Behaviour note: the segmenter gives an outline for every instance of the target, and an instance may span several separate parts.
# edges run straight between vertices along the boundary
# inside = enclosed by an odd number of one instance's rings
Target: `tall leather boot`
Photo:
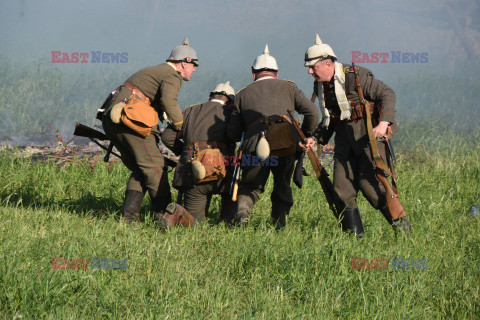
[[[274,202],[272,202],[272,213],[271,211],[272,222],[275,226],[276,231],[283,229],[286,225],[286,217],[289,213],[291,206],[284,203]]]
[[[129,223],[140,220],[140,210],[144,195],[144,193],[140,191],[132,190],[126,190],[125,195],[125,200],[122,209],[123,214],[123,218],[126,223]]]
[[[236,205],[235,207],[235,202],[232,201],[231,196],[230,194],[222,194],[221,209],[220,218],[222,222],[223,220],[228,227],[229,227],[233,225],[234,223],[235,213]]]
[[[363,224],[358,208],[354,209],[345,209],[340,215],[340,219],[343,232],[351,232],[355,234],[359,240],[364,236],[364,229]]]
[[[240,225],[244,225],[248,224],[249,220],[249,216],[253,207],[254,203],[251,197],[244,195],[239,195],[237,201],[237,208],[235,218],[235,224]]]
[[[166,208],[163,204],[164,203],[160,203],[157,201],[152,200],[152,213],[154,221],[158,222],[162,220],[165,212]]]
[[[410,238],[410,232],[412,228],[412,226],[409,220],[404,217],[394,220],[393,219],[389,210],[387,206],[380,210],[385,218],[392,227],[394,231],[396,236],[400,233],[404,235],[408,238]]]
[[[393,225],[393,219],[387,206],[383,207],[385,208],[380,209],[381,212],[384,217],[390,225]]]

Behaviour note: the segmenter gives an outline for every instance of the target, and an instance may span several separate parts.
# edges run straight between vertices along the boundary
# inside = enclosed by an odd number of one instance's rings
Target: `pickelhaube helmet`
[[[252,70],[256,71],[265,70],[278,71],[278,66],[275,58],[269,55],[268,43],[265,47],[263,54],[259,56],[255,59],[253,64],[252,66]]]
[[[211,94],[222,94],[229,98],[232,102],[234,100],[235,94],[234,88],[230,86],[230,82],[228,81],[225,83],[221,83],[216,86],[210,93]]]
[[[181,61],[185,62],[192,63],[196,66],[198,66],[198,60],[197,55],[195,50],[189,46],[188,36],[187,38],[186,36],[181,46],[177,46],[172,50],[170,55],[166,61]]]
[[[308,49],[305,54],[305,67],[311,67],[315,65],[319,61],[321,61],[329,58],[334,61],[338,59],[337,58],[332,49],[328,44],[323,44],[318,34],[316,34],[316,39],[315,44]]]

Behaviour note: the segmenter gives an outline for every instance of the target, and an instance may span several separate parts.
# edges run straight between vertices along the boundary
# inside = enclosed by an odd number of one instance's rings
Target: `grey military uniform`
[[[315,135],[320,144],[327,144],[334,131],[335,135],[334,160],[334,169],[333,184],[338,197],[337,202],[345,209],[358,209],[356,199],[359,189],[372,206],[377,209],[386,208],[385,189],[379,183],[376,177],[367,134],[363,119],[339,121],[338,116],[340,112],[334,90],[333,77],[331,82],[314,83],[314,90],[318,94],[319,87],[323,85],[325,104],[331,115],[330,127],[324,128],[321,123]],[[382,82],[374,78],[370,70],[357,66],[361,86],[366,100],[375,102],[376,106],[383,105],[379,120],[389,122],[394,132],[398,130],[395,120],[395,94],[393,90]],[[349,102],[359,103],[352,66],[344,65],[345,77],[345,92]],[[383,156],[385,151],[383,144],[378,143],[379,149]]]
[[[106,134],[121,153],[123,163],[132,172],[127,185],[124,212],[130,210],[134,216],[133,220],[138,219],[138,213],[144,193],[148,191],[149,195],[152,200],[152,208],[155,213],[162,212],[171,200],[170,190],[167,176],[164,172],[166,168],[164,158],[158,148],[157,143],[159,130],[157,125],[147,137],[143,137],[133,131],[122,123],[113,123],[110,117],[111,108],[116,104],[130,97],[132,93],[131,89],[123,85],[118,88],[113,96],[103,105],[106,110],[102,123]],[[183,117],[177,101],[177,96],[182,83],[182,76],[171,65],[164,63],[140,70],[127,79],[126,82],[136,87],[151,101],[151,105],[159,112],[159,118],[163,120],[163,112],[167,113],[178,129],[182,127]],[[135,201],[129,201],[134,197]]]
[[[257,119],[275,115],[288,115],[288,110],[296,111],[304,116],[302,128],[307,137],[312,135],[317,124],[318,118],[318,112],[315,106],[292,81],[274,79],[271,75],[257,80],[238,92],[235,100],[237,107],[227,128],[227,134],[229,138],[237,141],[240,140],[241,132],[245,132],[243,151],[245,157],[252,159],[256,155],[255,150],[262,129],[261,125],[252,125]],[[238,192],[238,200],[236,214],[238,220],[247,219],[255,202],[259,199],[259,195],[263,193],[269,174],[273,172],[274,186],[271,196],[272,206],[272,217],[275,223],[284,224],[285,217],[293,204],[293,199],[290,184],[294,168],[295,154],[279,157],[277,161],[271,161],[269,166],[257,165],[243,161],[242,166],[242,176]]]
[[[213,194],[220,194],[222,198],[222,207],[221,218],[229,223],[233,218],[231,198],[229,191],[233,166],[232,159],[234,151],[234,144],[227,139],[226,132],[227,123],[231,115],[235,108],[233,105],[224,105],[222,100],[212,100],[208,102],[191,106],[184,111],[184,121],[182,132],[184,147],[179,146],[176,132],[171,127],[167,127],[162,134],[162,140],[167,147],[180,155],[172,182],[172,186],[184,193],[184,207],[195,219],[195,223],[203,222],[208,211],[208,206],[209,200]],[[189,145],[198,142],[214,142],[220,145],[219,149],[224,157],[227,171],[227,176],[223,179],[195,184],[192,174],[191,163],[191,159],[194,154],[194,150]]]

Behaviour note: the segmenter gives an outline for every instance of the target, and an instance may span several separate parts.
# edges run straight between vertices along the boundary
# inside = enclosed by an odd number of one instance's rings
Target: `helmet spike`
[[[260,55],[255,59],[253,64],[252,66],[252,70],[265,70],[278,71],[278,66],[276,61],[274,57],[269,54],[269,51],[268,44],[266,44],[262,55]]]
[[[337,58],[332,48],[327,44],[323,44],[317,32],[316,37],[315,44],[308,49],[305,54],[305,66],[310,67],[314,66],[317,62],[330,58],[336,62]]]
[[[269,53],[269,51],[268,44],[266,44],[265,48],[263,53],[268,55]]]
[[[189,46],[189,42],[188,37],[187,35],[183,41],[182,45],[187,46]]]

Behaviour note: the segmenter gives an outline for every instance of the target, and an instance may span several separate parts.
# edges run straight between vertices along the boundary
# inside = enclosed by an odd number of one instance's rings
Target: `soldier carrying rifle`
[[[396,232],[402,232],[408,236],[411,228],[411,223],[404,217],[405,213],[402,208],[398,210],[398,206],[392,209],[389,201],[399,194],[387,193],[383,183],[378,183],[381,178],[385,179],[384,172],[389,170],[385,167],[380,168],[379,163],[386,161],[390,164],[394,153],[385,149],[384,141],[389,138],[389,134],[397,131],[398,127],[395,121],[395,94],[393,90],[382,82],[374,78],[373,74],[367,69],[359,67],[355,69],[350,65],[338,63],[335,54],[330,46],[322,43],[317,33],[315,44],[305,52],[305,65],[308,69],[308,73],[315,77],[314,88],[314,93],[319,99],[319,103],[323,118],[315,134],[320,145],[325,145],[335,132],[334,167],[333,187],[337,198],[336,201],[341,213],[340,218],[343,231],[355,233],[360,239],[364,233],[363,223],[358,208],[356,198],[360,189],[368,201],[372,206],[380,211]],[[360,91],[357,91],[355,72],[357,70]],[[365,120],[370,118],[370,112],[373,125],[367,126]],[[370,100],[372,108],[365,108],[366,100]],[[392,198],[387,200],[386,193]],[[366,98],[359,98],[359,93]],[[379,152],[374,152],[377,146]]]
[[[254,82],[238,92],[235,100],[236,108],[227,127],[227,135],[231,140],[239,141],[244,131],[242,166],[242,176],[238,190],[238,195],[235,220],[239,224],[244,224],[248,222],[250,214],[255,203],[263,191],[270,173],[273,172],[273,190],[271,196],[272,208],[271,215],[273,222],[277,229],[283,228],[286,224],[286,218],[293,203],[292,192],[290,182],[294,170],[295,156],[297,146],[288,115],[288,111],[296,111],[304,115],[304,119],[302,128],[306,135],[305,144],[313,146],[315,142],[312,136],[318,120],[318,112],[315,106],[293,82],[278,79],[278,67],[275,58],[269,54],[268,46],[266,46],[263,54],[257,57],[252,66],[252,73]]]
[[[171,200],[171,196],[164,158],[157,145],[159,131],[158,124],[159,119],[168,121],[177,132],[181,129],[183,122],[182,112],[176,100],[183,80],[189,81],[198,65],[197,53],[189,45],[186,37],[183,44],[174,48],[168,58],[167,62],[140,70],[131,76],[120,86],[111,93],[99,111],[97,118],[101,120],[106,134],[116,148],[120,151],[122,161],[128,169],[132,172],[127,185],[123,207],[123,217],[126,222],[137,221],[140,217],[140,208],[146,191],[151,198],[153,215],[158,219],[162,219],[167,206]]]

